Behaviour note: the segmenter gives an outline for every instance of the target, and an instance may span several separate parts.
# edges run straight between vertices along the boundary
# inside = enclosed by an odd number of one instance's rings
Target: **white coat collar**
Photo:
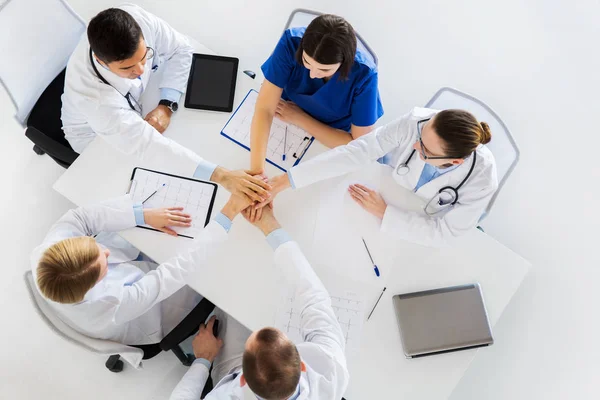
[[[135,80],[131,79],[125,78],[120,77],[105,67],[101,65],[92,52],[92,58],[98,72],[105,80],[123,96],[130,92],[132,88],[135,84]],[[146,62],[144,74],[140,77],[145,88],[149,78],[149,73],[152,69],[152,60],[147,60]],[[91,72],[95,74],[95,70]]]

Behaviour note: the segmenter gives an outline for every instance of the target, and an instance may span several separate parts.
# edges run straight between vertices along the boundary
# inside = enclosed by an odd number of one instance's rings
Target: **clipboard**
[[[188,228],[178,227],[173,227],[179,236],[194,239],[210,221],[218,186],[214,183],[143,168],[137,166],[132,172],[127,192],[131,195],[134,202],[142,202],[146,199],[145,205],[151,208],[160,207],[171,207],[182,206],[185,212],[192,215],[192,226]],[[150,230],[159,231],[147,225],[137,225],[137,227]],[[147,199],[155,190],[156,194]]]
[[[274,117],[271,129],[267,150],[267,156],[266,161],[286,173],[292,167],[297,165],[301,160],[310,146],[314,141],[314,137],[295,125],[286,123]],[[220,132],[223,136],[249,151],[250,151],[250,129],[256,101],[258,94],[257,90],[251,89],[246,95]],[[281,159],[284,152],[286,155],[286,160]],[[287,138],[284,137],[287,130]]]

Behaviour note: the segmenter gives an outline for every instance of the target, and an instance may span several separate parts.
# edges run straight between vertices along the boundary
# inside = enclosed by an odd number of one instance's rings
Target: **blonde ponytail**
[[[95,240],[90,237],[77,237],[63,240],[54,244],[44,252],[38,264],[37,273],[37,283],[41,292],[46,298],[59,303],[71,304],[82,301],[86,293],[97,283],[101,272],[98,260],[100,251]]]

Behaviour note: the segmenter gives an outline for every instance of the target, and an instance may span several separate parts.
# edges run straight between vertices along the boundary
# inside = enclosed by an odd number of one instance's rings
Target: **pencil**
[[[367,321],[369,320],[374,311],[381,299],[383,295],[387,288],[385,287],[384,287],[377,301],[369,315],[367,319]]]

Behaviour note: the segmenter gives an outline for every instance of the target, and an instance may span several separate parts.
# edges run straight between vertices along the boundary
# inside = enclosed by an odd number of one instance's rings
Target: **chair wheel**
[[[116,373],[120,372],[124,369],[124,364],[122,360],[119,360],[120,356],[118,355],[114,355],[109,357],[105,364],[106,368],[110,371]]]
[[[36,145],[34,145],[33,150],[36,154],[40,155],[44,155],[45,153],[41,148]]]

